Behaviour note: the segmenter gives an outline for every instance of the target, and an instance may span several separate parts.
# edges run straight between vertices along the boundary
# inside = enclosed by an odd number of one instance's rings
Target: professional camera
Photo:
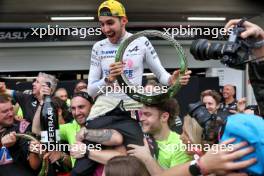
[[[203,140],[210,141],[214,143],[218,143],[218,135],[220,131],[225,124],[227,116],[231,115],[227,112],[224,112],[220,111],[216,114],[210,114],[203,103],[199,101],[198,102],[191,104],[189,104],[189,115],[197,121],[199,125],[203,128],[203,137],[202,135]]]
[[[255,43],[255,39],[251,38],[246,39],[242,39],[240,36],[241,32],[245,31],[245,29],[242,25],[244,21],[242,20],[239,24],[232,29],[228,39],[229,40],[224,43],[212,43],[205,39],[200,39],[193,41],[190,50],[191,54],[193,55],[196,60],[200,60],[202,61],[212,59],[219,60],[225,65],[235,68],[241,68],[241,66],[244,66],[248,59],[251,54],[251,49],[255,47],[254,45]]]
[[[191,104],[189,104],[189,115],[194,118],[195,118],[199,125],[203,128],[204,128],[209,121],[210,120],[214,119],[215,117],[215,116],[209,113],[205,106],[202,102],[198,101],[198,102]]]
[[[228,114],[214,114],[210,114],[207,110],[204,104],[200,102],[198,102],[189,105],[189,115],[196,120],[203,129],[202,139],[206,141],[207,144],[214,144],[222,142],[220,141],[225,141],[232,138],[236,139],[235,143],[245,141],[247,141],[249,146],[255,147],[255,151],[244,157],[239,160],[240,161],[247,160],[251,158],[256,158],[258,162],[255,163],[255,164],[240,171],[249,175],[263,175],[264,173],[263,164],[264,166],[264,160],[261,159],[264,157],[263,137],[262,132],[264,128],[264,120],[258,116],[251,114],[238,113],[227,118]]]

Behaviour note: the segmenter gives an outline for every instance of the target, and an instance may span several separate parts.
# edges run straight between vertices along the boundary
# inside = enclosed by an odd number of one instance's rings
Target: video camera
[[[203,61],[211,59],[220,60],[223,64],[233,68],[243,69],[248,60],[251,53],[252,48],[256,48],[256,44],[255,46],[256,41],[254,38],[250,38],[244,39],[240,37],[240,34],[246,29],[241,25],[245,22],[242,20],[229,32],[231,32],[228,39],[229,40],[224,43],[216,42],[217,43],[212,43],[205,39],[200,39],[193,41],[190,50],[191,54],[193,55],[196,60],[200,60]]]

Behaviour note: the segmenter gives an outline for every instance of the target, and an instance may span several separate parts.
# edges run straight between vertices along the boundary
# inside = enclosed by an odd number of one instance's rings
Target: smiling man
[[[185,163],[191,160],[191,157],[186,154],[184,150],[181,149],[183,145],[179,135],[175,132],[171,131],[170,126],[172,126],[175,120],[179,113],[179,106],[177,100],[172,98],[159,105],[152,105],[150,106],[144,105],[141,110],[142,112],[140,119],[142,126],[143,131],[148,134],[152,135],[157,143],[158,153],[156,157],[159,164],[163,169],[167,169],[177,165]],[[135,145],[130,145],[131,148],[135,149],[127,152],[138,157],[137,152],[136,148],[139,148]]]
[[[235,98],[236,91],[234,86],[230,84],[226,84],[225,86],[224,84],[223,90],[223,94],[222,92],[223,97],[223,101],[220,106],[220,109],[224,111],[230,112],[231,113],[235,113],[231,111],[236,111],[237,109],[237,100]]]
[[[111,88],[111,90],[121,90],[116,80],[116,76],[121,75],[123,72],[130,82],[135,85],[141,85],[144,69],[144,63],[146,63],[162,84],[167,85],[173,84],[178,76],[179,72],[177,70],[171,75],[163,68],[156,52],[154,48],[146,37],[141,37],[133,41],[128,47],[122,62],[115,62],[115,58],[119,45],[132,34],[126,31],[126,26],[128,22],[124,6],[120,2],[113,0],[109,0],[103,2],[98,9],[98,16],[102,32],[107,38],[94,44],[91,55],[91,62],[88,81],[88,93],[93,97],[97,97],[95,102],[87,119],[89,126],[99,129],[106,128],[115,130],[121,134],[123,138],[122,144],[126,147],[129,144],[143,145],[143,134],[139,125],[136,120],[130,117],[134,115],[132,110],[138,110],[142,105],[128,97],[123,91],[111,91],[103,88]],[[84,139],[91,140],[84,134],[90,134],[86,132],[90,127],[82,128],[78,134],[78,140],[81,141]],[[181,77],[181,84],[184,85],[188,83],[191,71],[187,71],[185,75]],[[102,90],[108,90],[108,92],[103,92]]]
[[[8,95],[0,93],[0,176],[4,175],[7,176],[13,176],[17,175],[32,176],[37,175],[38,171],[41,161],[38,156],[30,151],[29,144],[27,140],[23,138],[17,138],[15,133],[19,133],[30,132],[30,125],[23,122],[15,122],[14,115],[13,106],[11,102],[11,97]]]
[[[52,94],[55,90],[57,85],[58,80],[52,75],[41,72],[40,71],[38,75],[32,84],[32,94],[28,94],[21,92],[9,89],[7,89],[5,84],[4,82],[0,84],[0,93],[4,93],[10,95],[20,106],[23,112],[23,116],[25,120],[31,123],[34,117],[36,111],[40,103],[43,98],[43,96],[41,93],[41,89],[46,89],[43,87],[48,87],[44,84],[48,82],[50,83]]]
[[[123,62],[115,62],[115,58],[119,45],[126,39],[133,35],[125,30],[128,20],[124,6],[120,2],[113,0],[106,0],[98,7],[98,16],[102,32],[107,38],[94,44],[92,51],[90,69],[88,81],[89,83],[88,92],[91,96],[95,97],[101,94],[111,96],[112,99],[124,100],[125,105],[125,109],[128,101],[132,101],[124,92],[111,92],[107,94],[103,94],[106,93],[99,90],[103,87],[109,86],[114,87],[118,86],[115,78],[123,72],[130,82],[135,85],[142,85],[142,78],[144,70],[144,62],[157,77],[159,81],[164,85],[169,85],[173,84],[178,76],[179,72],[177,70],[171,75],[164,69],[154,48],[150,42],[146,37],[141,37],[136,39],[130,43],[124,55]],[[181,77],[181,84],[184,85],[188,83],[191,71],[187,71],[185,75]]]

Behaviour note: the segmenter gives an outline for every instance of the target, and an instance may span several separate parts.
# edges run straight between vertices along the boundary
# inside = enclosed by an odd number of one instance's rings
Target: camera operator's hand
[[[258,26],[257,25],[247,21],[246,20],[243,24],[243,25],[246,29],[245,31],[241,33],[241,37],[245,39],[246,38],[250,36],[252,36],[259,39],[264,39],[264,33],[263,29],[262,29]],[[230,20],[225,26],[226,29],[234,27],[234,25],[238,24],[239,23],[241,19],[232,19],[234,20]]]
[[[251,36],[257,39],[258,40],[264,40],[264,30],[257,25],[247,21],[246,20],[243,24],[246,30],[243,32],[242,32],[240,36],[245,39],[246,38],[250,36]],[[253,52],[257,59],[258,58],[264,56],[264,46],[263,46],[260,48],[254,49]],[[239,23],[241,19],[232,19],[234,20],[230,20],[225,26],[225,28],[228,32],[228,28],[232,28],[235,25]]]

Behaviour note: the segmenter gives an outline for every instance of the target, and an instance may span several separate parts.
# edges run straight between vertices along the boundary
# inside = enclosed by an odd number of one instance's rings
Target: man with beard
[[[63,165],[69,168],[73,167],[71,175],[84,175],[88,172],[82,173],[84,172],[79,173],[79,169],[84,169],[88,167],[89,174],[92,174],[96,168],[95,161],[98,163],[104,164],[111,158],[118,155],[124,155],[124,146],[122,146],[123,139],[121,135],[116,130],[108,129],[102,129],[98,130],[93,126],[85,131],[86,133],[85,135],[88,139],[90,144],[91,150],[86,150],[83,144],[76,140],[76,135],[80,130],[86,123],[86,119],[90,112],[93,102],[92,98],[85,92],[80,91],[74,94],[72,99],[70,108],[74,119],[73,122],[61,125],[59,126],[60,137],[61,141],[63,141],[71,145],[71,156],[70,158],[66,151],[51,151],[44,155],[44,159],[48,157],[51,163],[59,162]],[[38,109],[34,118],[32,126],[32,131],[37,134],[40,134],[40,109]],[[76,160],[73,158],[83,158],[85,153],[90,153],[86,156],[90,158],[85,158],[81,160],[81,168],[76,168]],[[102,145],[107,146],[114,146],[109,149],[102,150]],[[70,150],[67,147],[66,150]],[[97,167],[100,169],[103,167]]]

